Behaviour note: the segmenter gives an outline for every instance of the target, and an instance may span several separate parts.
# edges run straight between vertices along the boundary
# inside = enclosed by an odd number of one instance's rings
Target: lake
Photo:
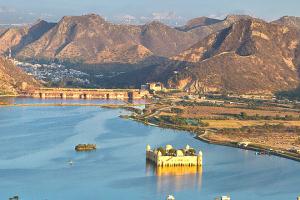
[[[282,200],[295,199],[300,193],[300,163],[290,160],[273,156],[259,156],[250,151],[207,144],[194,139],[192,135],[186,132],[170,130],[147,126],[136,122],[117,117],[128,112],[122,110],[108,109],[96,107],[76,107],[62,106],[36,107],[6,107],[0,108],[0,199],[4,200],[18,194],[22,200],[78,200],[101,199],[112,200],[117,199],[140,200],[164,200],[168,194],[174,194],[177,200],[199,199],[212,200],[217,196],[224,195],[230,195],[233,200]],[[202,150],[204,163],[202,169],[158,170],[145,162],[145,150],[147,143],[154,147],[170,144],[177,148],[181,148],[188,144],[198,150]],[[95,100],[88,101],[82,100],[49,100],[18,98],[9,98],[8,101],[16,103],[123,103],[119,101]],[[98,148],[95,152],[74,152],[74,146],[80,143],[96,143]],[[75,164],[69,165],[70,159]]]

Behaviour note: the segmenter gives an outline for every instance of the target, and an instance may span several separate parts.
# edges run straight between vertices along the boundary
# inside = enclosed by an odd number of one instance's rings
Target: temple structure
[[[146,150],[146,159],[161,167],[166,166],[166,167],[179,166],[202,166],[202,153],[203,152],[199,151],[198,155],[195,150],[188,145],[183,149],[175,149],[170,145],[166,145],[165,149],[161,147],[153,150],[151,149],[150,145],[147,145]]]

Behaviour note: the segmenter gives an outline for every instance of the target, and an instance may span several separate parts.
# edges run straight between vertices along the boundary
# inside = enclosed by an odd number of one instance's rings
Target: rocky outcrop
[[[21,44],[14,48],[16,56],[21,59],[35,59],[58,60],[64,61],[69,60],[75,62],[82,62],[88,64],[119,63],[136,63],[144,59],[153,55],[166,57],[177,54],[186,49],[198,41],[198,35],[188,32],[180,31],[165,25],[159,22],[153,22],[142,26],[128,25],[120,25],[109,23],[99,16],[94,14],[89,15],[64,17],[55,25],[52,24],[47,26],[48,30],[44,27],[40,33],[44,32],[44,34],[40,35],[26,45]],[[31,35],[26,38],[33,38]]]
[[[68,16],[64,17],[57,23],[49,23],[41,20],[31,26],[9,29],[3,33],[0,38],[1,43],[6,45],[0,46],[0,53],[6,53],[10,47],[15,56],[20,59],[32,59],[66,61],[89,64],[118,63],[137,63],[151,56],[168,57],[176,55],[187,49],[205,37],[210,34],[228,27],[240,18],[246,18],[246,16],[230,16],[223,20],[219,20],[202,17],[191,20],[183,27],[173,28],[156,21],[141,26],[131,25],[119,25],[108,22],[98,15],[92,14],[81,16]]]
[[[136,72],[129,72],[127,78],[136,76],[138,74],[144,74],[143,79],[149,81],[161,81],[172,88],[177,88],[197,92],[213,92],[261,94],[272,93],[283,90],[289,90],[297,87],[299,83],[298,71],[300,62],[299,55],[299,32],[297,29],[281,25],[270,23],[261,20],[250,18],[252,19],[242,19],[225,29],[210,35],[196,44],[176,56],[171,57],[169,61],[165,61],[160,64],[141,69]],[[120,79],[125,80],[126,74],[122,74]],[[113,80],[118,80],[118,76]]]
[[[223,20],[219,20],[203,17],[193,19],[187,22],[185,26],[178,28],[179,30],[189,32],[197,35],[199,41],[205,38],[211,34],[218,32],[229,27],[234,23],[240,20],[245,19],[251,19],[252,17],[245,15],[229,15]]]
[[[21,39],[18,43],[17,45],[13,45],[12,47],[12,51],[14,52],[18,52],[28,45],[29,45],[40,38],[41,37],[52,28],[57,24],[55,23],[49,23],[43,20],[40,20],[38,21],[30,27],[29,27],[25,35],[22,35]]]
[[[0,57],[0,94],[16,95],[23,91],[22,90],[22,89],[26,89],[26,90],[31,88],[40,86],[40,83],[37,81],[32,77],[28,75],[24,72],[20,68],[15,66],[12,62],[2,57]],[[22,88],[22,87],[26,87],[27,88]]]
[[[28,33],[29,27],[25,26],[26,27],[15,27],[4,30],[2,30],[2,32],[0,35],[0,55],[7,54],[9,49],[13,47],[19,45],[22,40],[23,37]]]
[[[180,73],[182,76],[178,79],[178,75],[175,81],[171,80],[171,84],[179,85],[180,80],[190,80],[185,85],[181,85],[182,88],[194,91],[198,91],[207,92],[207,91],[251,93],[271,93],[280,90],[287,90],[295,87],[299,84],[298,71],[299,64],[295,59],[298,53],[297,50],[299,42],[299,32],[292,28],[285,26],[270,24],[260,20],[254,19],[241,20],[230,27],[208,37],[180,55],[173,57],[174,60],[187,61],[194,64]]]
[[[178,29],[183,31],[187,31],[202,27],[207,26],[208,26],[222,22],[222,20],[214,19],[206,17],[197,17],[199,18],[195,18],[190,20],[186,23],[187,24],[183,26],[178,28]]]
[[[275,24],[283,25],[294,28],[300,29],[300,17],[290,16],[285,16],[283,17],[278,20],[271,22]]]

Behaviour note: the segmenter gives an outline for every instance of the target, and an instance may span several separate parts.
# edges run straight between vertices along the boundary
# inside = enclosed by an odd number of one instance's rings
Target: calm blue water
[[[145,126],[135,122],[117,118],[126,111],[104,109],[96,107],[65,107],[16,107],[0,108],[0,199],[5,200],[17,194],[24,200],[83,200],[101,199],[112,200],[116,199],[145,200],[164,200],[167,194],[174,194],[177,200],[199,199],[210,200],[217,196],[230,194],[234,200],[282,200],[295,199],[300,193],[300,163],[272,156],[255,156],[254,152],[219,146],[209,145],[193,139],[188,133]],[[177,176],[156,176],[153,167],[145,165],[145,147],[147,143],[153,146],[164,145],[169,143],[176,147],[182,147],[188,144],[202,150],[204,157],[204,164],[202,173]],[[97,151],[88,153],[74,153],[74,146],[79,143],[96,143],[99,148]],[[10,99],[16,103],[42,103],[57,102],[62,100],[14,99]],[[74,160],[74,165],[70,166],[67,161]],[[80,103],[86,101],[73,100]],[[106,101],[96,101],[101,104]],[[117,100],[113,103],[122,103]]]

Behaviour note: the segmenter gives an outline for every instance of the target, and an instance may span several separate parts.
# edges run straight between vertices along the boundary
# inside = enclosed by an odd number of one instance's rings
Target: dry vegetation
[[[205,135],[205,138],[215,141],[230,142],[239,142],[243,141],[270,147],[275,149],[279,149],[284,150],[291,149],[296,147],[299,148],[300,146],[300,127],[289,126],[281,124],[274,125],[270,124],[265,124],[263,125],[249,126],[245,126],[241,128],[237,129],[227,128],[229,129],[221,129],[217,132],[210,132]]]
[[[221,129],[224,128],[241,128],[245,126],[255,126],[262,125],[266,124],[266,123],[275,125],[278,124],[283,124],[287,126],[295,126],[300,127],[300,121],[290,121],[272,120],[203,120],[203,122],[205,122],[209,124],[209,128]]]
[[[163,127],[175,128],[195,132],[201,136],[201,138],[218,143],[231,143],[248,142],[254,145],[284,151],[290,153],[290,149],[300,149],[300,111],[295,105],[289,104],[280,104],[265,102],[255,102],[245,103],[238,102],[232,103],[205,105],[193,100],[177,101],[172,98],[172,100],[161,102],[156,104],[148,105],[145,110],[148,115],[147,122],[153,123]]]
[[[185,117],[215,117],[224,116],[230,114],[239,114],[244,111],[247,115],[252,116],[256,115],[267,116],[272,116],[274,117],[278,115],[283,117],[287,115],[290,115],[294,117],[298,117],[299,116],[299,112],[293,111],[286,111],[282,109],[280,110],[270,110],[250,109],[243,108],[229,107],[222,107],[202,106],[189,106],[183,107],[184,106],[180,107],[179,108],[183,109],[183,113],[179,115]]]

